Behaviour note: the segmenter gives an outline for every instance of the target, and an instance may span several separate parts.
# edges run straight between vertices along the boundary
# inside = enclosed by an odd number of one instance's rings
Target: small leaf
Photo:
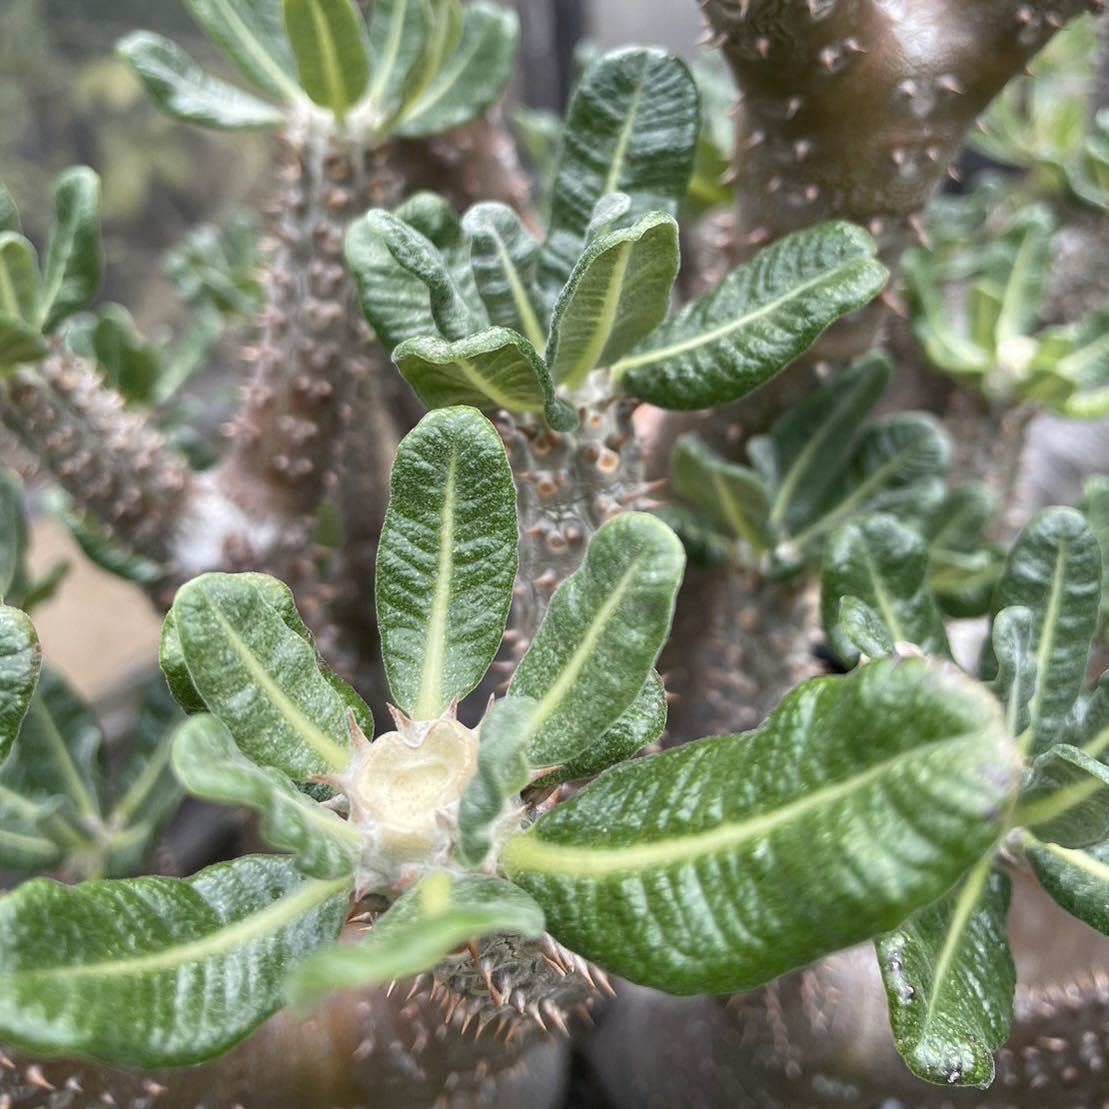
[[[1056,844],[1042,843],[1031,836],[1026,836],[1025,843],[1026,853],[1040,883],[1053,899],[1069,913],[1104,935],[1109,935],[1109,840],[1084,850],[1070,850]]]
[[[546,358],[556,381],[570,389],[580,388],[590,372],[600,366],[608,366],[647,336],[666,318],[679,265],[678,225],[670,215],[655,213],[642,218],[632,227],[605,234],[593,241],[579,260],[555,306]]]
[[[694,300],[675,318],[658,329],[640,348],[612,366],[613,377],[626,392],[664,408],[682,410],[705,409],[738,400],[771,379],[809,348],[827,327],[844,315],[869,303],[885,286],[889,274],[876,258],[877,246],[866,232],[847,223],[831,222],[800,231],[761,251],[755,258],[726,277],[717,288]]]
[[[18,209],[8,189],[0,181],[0,233],[7,232],[21,233],[22,226]]]
[[[366,97],[370,105],[383,120],[394,116],[401,104],[414,67],[421,61],[428,36],[431,10],[425,0],[374,0],[369,29],[369,44],[372,78]]]
[[[377,985],[412,976],[431,968],[465,943],[493,934],[507,934],[533,938],[542,934],[544,927],[543,911],[526,893],[502,879],[489,877],[454,877],[444,871],[431,874],[397,900],[359,943],[333,947],[304,962],[290,979],[288,992],[296,1009],[305,1013],[318,1006],[332,991]]]
[[[910,643],[920,647],[924,654],[950,656],[944,622],[928,586],[928,565],[925,545],[916,533],[888,515],[864,516],[841,526],[830,538],[825,549],[822,580],[822,613],[825,631],[836,654],[846,665],[853,665],[858,657],[850,642],[837,625],[840,599],[848,595],[859,599],[879,615],[894,643]]]
[[[2,232],[0,236],[0,313],[8,317],[22,320],[33,327],[37,325],[39,319],[38,306],[40,291],[40,281],[37,256],[33,246],[27,239],[15,232]]]
[[[464,12],[461,0],[422,0],[425,11],[427,34],[418,64],[414,66],[405,85],[403,101],[397,115],[401,118],[411,105],[419,99],[439,74],[449,56],[460,43]]]
[[[916,913],[903,927],[876,940],[897,1048],[912,1072],[923,1080],[941,1085],[986,1088],[992,1084],[996,1070],[992,1054],[1007,1041],[1012,1020],[1016,973],[1008,942],[1007,921],[1011,891],[1009,879],[986,858],[973,869],[961,886],[939,902]]]
[[[204,127],[230,131],[246,131],[280,127],[285,121],[284,113],[278,108],[217,78],[203,70],[172,41],[152,32],[137,31],[122,39],[117,48],[121,56],[127,61],[159,108],[172,118]]]
[[[1035,619],[1036,689],[1029,706],[1033,752],[1041,752],[1059,740],[1068,715],[1082,687],[1088,664],[1090,645],[1097,621],[1102,574],[1098,545],[1081,514],[1073,509],[1054,508],[1043,511],[1030,522],[1012,549],[993,601],[994,615],[1015,604],[1030,609]],[[988,642],[982,657],[981,673],[987,681],[997,675],[997,661]]]
[[[396,133],[406,138],[426,138],[464,125],[480,117],[503,92],[512,74],[515,61],[519,28],[516,14],[505,8],[475,0],[463,9],[461,36],[456,47],[443,61],[432,80],[419,96],[405,104]]]
[[[339,120],[344,119],[348,110],[359,101],[366,89],[370,75],[364,26],[360,13],[350,0],[284,0],[284,13],[287,32],[297,64],[301,86],[314,102],[332,111]]]
[[[41,651],[35,630],[29,618],[20,610],[0,604],[0,762],[7,758],[29,708],[38,679],[41,662]]]
[[[939,898],[995,841],[1003,808],[1015,784],[1017,761],[993,698],[949,664],[914,659],[876,661],[846,677],[817,679],[794,689],[755,733],[710,739],[613,768],[504,847],[504,872],[543,905],[551,934],[578,954],[643,985],[677,994],[747,990],[831,952],[897,926],[911,913]]]
[[[96,174],[85,166],[64,171],[56,180],[53,196],[54,228],[48,243],[40,308],[43,332],[49,333],[65,318],[84,306],[96,291],[101,279],[102,255],[100,232],[100,181]]]
[[[172,608],[164,618],[159,648],[159,664],[168,688],[178,705],[189,715],[207,711],[207,706],[194,685],[186,663],[177,624],[176,616]]]
[[[586,751],[635,702],[668,635],[685,562],[684,552],[675,534],[655,517],[629,512],[605,523],[594,536],[581,567],[562,583],[553,596],[545,618],[514,675],[509,695],[533,697],[537,702],[527,756],[534,767],[559,765]]]
[[[107,305],[99,313],[90,335],[92,352],[103,373],[106,384],[120,393],[128,404],[149,404],[153,398],[163,367],[162,351],[140,335],[130,314],[119,305]]]
[[[280,6],[272,0],[186,0],[187,6],[195,19],[245,76],[261,90],[287,102],[301,100],[301,91],[296,79],[296,67],[286,34]]]
[[[987,614],[994,591],[1005,561],[1005,554],[999,547],[983,539],[982,532],[996,512],[996,499],[991,491],[981,483],[971,482],[950,489],[921,523],[921,530],[928,546],[930,584],[940,606],[946,615],[959,619],[976,618]]]
[[[1072,419],[1100,419],[1109,413],[1109,310],[1093,314],[1079,322],[1048,330],[1037,337],[1040,346],[1028,367],[1027,377],[1020,385],[1021,395]]]
[[[1027,335],[1034,330],[1050,264],[1051,245],[1055,228],[1055,219],[1046,205],[1031,205],[1021,211],[998,245],[996,271],[1002,282],[1003,294],[995,334],[995,349],[999,349],[1006,340]]]
[[[574,94],[568,113],[553,191],[549,232],[542,254],[541,285],[551,303],[565,285],[586,244],[587,234],[596,204],[607,194],[623,192],[632,199],[631,219],[654,211],[676,216],[678,205],[686,194],[692,170],[698,131],[698,91],[688,70],[682,61],[660,50],[628,49],[606,55],[587,68]]]
[[[86,1057],[109,1064],[143,1069],[199,1063],[225,1052],[281,1006],[284,977],[292,967],[337,937],[348,907],[349,882],[306,880],[289,861],[272,857],[250,856],[211,867],[185,880],[153,877],[65,886],[42,878],[28,882],[0,900],[0,1029],[5,1041],[36,1053]]]
[[[48,352],[48,348],[37,328],[32,327],[20,319],[0,313],[0,368],[21,363],[33,363],[44,357]]]
[[[353,874],[362,839],[356,828],[297,790],[279,770],[257,766],[240,752],[228,730],[212,716],[200,715],[191,717],[175,734],[172,753],[173,769],[187,791],[205,800],[250,807],[261,815],[260,832],[264,840],[279,851],[291,852],[299,869],[316,878],[337,878]]]
[[[1009,735],[1020,736],[1030,724],[1029,706],[1035,692],[1037,663],[1035,652],[1037,634],[1034,614],[1027,607],[1015,605],[1001,611],[994,620],[991,632],[993,649],[997,662],[997,674],[992,686],[1004,709]]]
[[[502,442],[492,425],[472,409],[448,408],[429,413],[400,444],[392,472],[390,499],[378,551],[376,593],[384,664],[395,701],[407,715],[423,720],[436,719],[454,700],[461,699],[480,682],[498,650],[508,614],[517,567],[516,492]]]
[[[1038,838],[1068,848],[1086,847],[1109,839],[1109,767],[1077,748],[1064,744],[1058,744],[1038,757],[1022,790],[1016,819]]]
[[[853,651],[871,658],[888,657],[896,654],[896,645],[890,629],[879,613],[867,603],[854,596],[843,596],[839,601],[837,622],[833,632],[844,645],[843,655]]]

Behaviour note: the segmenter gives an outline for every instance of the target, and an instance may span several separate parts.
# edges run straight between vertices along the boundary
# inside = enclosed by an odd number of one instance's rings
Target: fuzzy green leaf
[[[15,232],[1,232],[0,237],[0,314],[22,320],[32,326],[36,326],[39,320],[38,307],[40,292],[40,280],[37,255],[32,244],[27,239]]]
[[[375,114],[383,120],[389,119],[400,107],[414,68],[422,59],[427,40],[431,10],[426,0],[375,0],[372,10],[369,29],[369,44],[372,78],[366,97]]]
[[[921,530],[929,550],[929,577],[932,589],[942,610],[953,618],[976,618],[987,614],[996,584],[1004,565],[1005,555],[1001,549],[983,539],[982,532],[996,512],[996,499],[991,491],[981,483],[970,482],[947,491],[943,499],[922,521]]]
[[[1039,839],[1073,849],[1086,847],[1109,839],[1109,767],[1077,748],[1064,744],[1058,744],[1038,757],[1023,788],[1016,819]]]
[[[119,881],[97,881],[70,888],[42,878],[26,883],[0,901],[0,1030],[5,1040],[33,1052],[87,1057],[115,1065],[146,1068],[195,1064],[225,1052],[281,1006],[284,977],[293,966],[337,937],[347,910],[349,882],[306,880],[289,861],[272,857],[251,856],[211,867],[185,880],[151,877]]]
[[[993,600],[993,614],[1016,604],[1030,609],[1035,619],[1036,689],[1029,706],[1033,752],[1041,752],[1060,740],[1067,716],[1082,688],[1087,669],[1091,640],[1097,623],[1102,574],[1099,548],[1083,516],[1074,509],[1054,508],[1041,512],[1028,525],[1013,548]],[[988,642],[980,665],[983,677],[990,680],[997,675],[997,660]]]
[[[367,987],[413,976],[431,968],[468,941],[494,934],[512,934],[534,939],[544,931],[543,911],[526,893],[502,879],[489,877],[456,877],[437,871],[401,897],[376,923],[360,943],[333,947],[306,961],[290,979],[288,992],[297,1010],[307,1013],[334,991],[356,987]]]
[[[876,946],[887,994],[896,1047],[913,1073],[925,1081],[947,1086],[989,1087],[996,1071],[992,1054],[1008,1039],[1013,1013],[1016,973],[1008,942],[1007,919],[1011,892],[1009,879],[984,858],[957,889],[937,903],[917,912],[903,927],[878,939]]]
[[[1036,627],[1034,614],[1027,608],[1018,605],[1009,607],[997,614],[991,630],[993,651],[997,660],[997,674],[991,686],[1004,709],[1009,735],[1020,736],[1029,725],[1029,708],[1036,686]]]
[[[548,238],[543,248],[540,281],[551,303],[565,285],[584,248],[596,204],[605,195],[622,191],[632,199],[631,219],[654,211],[674,215],[687,190],[692,171],[699,124],[698,92],[687,67],[676,58],[660,50],[628,49],[608,54],[592,64],[583,75],[570,105],[553,190]]]
[[[20,590],[25,576],[24,560],[28,542],[28,535],[22,484],[15,472],[0,465],[0,603],[14,590]]]
[[[335,878],[353,874],[361,843],[357,829],[297,790],[279,770],[254,764],[240,752],[227,728],[210,715],[192,716],[175,734],[172,754],[173,770],[187,791],[205,800],[250,807],[261,815],[260,833],[273,848],[293,854],[299,870],[317,878]]]
[[[845,664],[853,665],[859,656],[837,623],[840,599],[848,595],[859,599],[879,615],[893,642],[917,644],[926,654],[948,656],[950,651],[942,617],[928,586],[928,561],[924,543],[916,533],[888,515],[864,516],[841,526],[830,538],[824,552],[822,584],[822,613],[825,630],[834,651]]]
[[[280,5],[273,0],[185,0],[194,18],[244,75],[261,90],[286,102],[295,102],[303,96],[296,77],[296,66],[286,33]]]
[[[48,243],[39,309],[43,332],[49,333],[65,318],[84,306],[95,293],[100,283],[102,268],[102,250],[100,232],[100,180],[93,171],[84,166],[65,171],[57,178],[53,193],[54,227]]]
[[[31,702],[38,679],[41,662],[41,651],[35,630],[29,618],[20,610],[0,604],[0,762],[6,759],[18,734]]]
[[[705,409],[738,400],[771,379],[809,348],[824,330],[842,316],[869,303],[885,286],[889,274],[876,258],[877,246],[865,231],[848,223],[830,222],[795,233],[764,250],[653,333],[641,347],[612,366],[613,376],[625,391],[663,408],[683,410]]]
[[[453,52],[447,56],[431,81],[420,95],[404,104],[402,121],[395,132],[406,138],[426,138],[466,124],[481,116],[504,91],[514,67],[519,29],[517,15],[506,8],[475,0],[463,9],[461,36]]]
[[[395,702],[409,717],[432,720],[477,685],[493,660],[503,636],[517,568],[516,494],[502,442],[492,425],[472,408],[445,408],[428,414],[400,444],[392,472],[390,499],[378,549],[376,595],[384,663]]]
[[[543,905],[552,935],[577,953],[643,985],[678,994],[747,990],[830,952],[896,927],[911,913],[939,898],[991,845],[1016,778],[1017,760],[993,698],[949,664],[912,659],[875,661],[846,677],[812,680],[791,692],[757,732],[700,742],[614,768],[507,844],[501,860],[506,873]]]
[[[0,368],[17,364],[36,362],[46,355],[48,348],[38,329],[29,325],[20,319],[0,313]]]
[[[1071,850],[1055,844],[1042,843],[1031,836],[1026,836],[1025,847],[1027,855],[1041,884],[1054,900],[1069,913],[1104,935],[1109,935],[1109,841],[1083,850]]]
[[[837,621],[833,633],[841,645],[837,652],[841,657],[856,657],[858,653],[871,658],[887,657],[896,654],[896,645],[888,624],[873,607],[857,597],[844,595],[839,601]]]
[[[640,513],[627,513],[604,524],[594,536],[581,567],[562,583],[553,596],[543,622],[514,674],[509,695],[533,697],[538,703],[528,747],[529,761],[538,768],[564,763],[587,750],[636,701],[668,635],[685,562],[684,550],[674,533],[657,519]]]
[[[283,0],[286,30],[298,68],[301,87],[315,103],[332,111],[340,121],[350,108],[359,101],[366,89],[370,75],[365,28],[360,13],[351,0]]]
[[[117,47],[119,54],[127,61],[159,108],[172,118],[210,128],[229,131],[243,131],[275,128],[284,124],[284,114],[280,109],[215,77],[203,70],[172,41],[152,32],[140,31],[123,38]]]

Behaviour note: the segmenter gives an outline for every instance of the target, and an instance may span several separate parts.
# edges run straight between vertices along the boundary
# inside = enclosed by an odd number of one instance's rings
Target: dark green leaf
[[[1058,744],[1038,757],[1023,788],[1016,819],[1038,838],[1068,848],[1083,848],[1109,839],[1109,767],[1077,748],[1064,744]]]
[[[22,320],[32,327],[36,327],[40,320],[38,309],[40,290],[40,281],[37,255],[32,244],[27,239],[15,232],[0,232],[0,313],[8,317]]]
[[[102,251],[100,233],[100,180],[93,171],[84,166],[62,172],[55,183],[53,199],[54,225],[47,247],[42,294],[39,303],[43,331],[49,333],[65,318],[84,306],[95,293],[100,283],[102,267]]]
[[[14,589],[19,589],[25,576],[24,559],[28,543],[28,536],[24,505],[22,484],[15,472],[0,465],[0,603]]]
[[[19,732],[30,705],[38,679],[41,662],[41,651],[35,630],[29,618],[20,610],[0,604],[0,761],[6,759]]]
[[[896,645],[889,626],[876,610],[859,598],[852,596],[844,596],[839,600],[837,621],[833,633],[840,644],[838,651],[841,657],[855,658],[859,654],[872,658],[885,657],[896,654]]]
[[[1029,725],[1029,706],[1035,691],[1037,662],[1035,652],[1037,634],[1034,613],[1022,606],[1012,606],[999,612],[992,625],[992,644],[997,663],[997,674],[992,686],[1003,707],[1009,735],[1020,736]]]
[[[20,319],[0,313],[0,368],[21,363],[37,362],[47,354],[48,348],[37,328],[32,327]]]
[[[18,209],[8,189],[0,182],[0,232],[21,232],[22,226]]]
[[[706,447],[693,435],[684,435],[678,441],[672,459],[673,485],[676,492],[698,508],[716,524],[732,535],[747,542],[755,553],[760,553],[766,549],[767,497],[763,483],[754,471],[721,458]]]
[[[365,92],[370,75],[365,29],[360,13],[351,0],[283,0],[286,29],[297,64],[301,86],[314,102],[331,110],[340,121]]]
[[[1026,836],[1026,853],[1040,882],[1053,899],[1069,913],[1103,934],[1109,935],[1109,841],[1083,850],[1071,850],[1055,844],[1041,843],[1031,836]]]

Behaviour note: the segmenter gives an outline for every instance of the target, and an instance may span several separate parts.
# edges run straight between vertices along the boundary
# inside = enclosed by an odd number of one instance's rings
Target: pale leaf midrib
[[[495,402],[498,406],[510,410],[541,410],[543,406],[542,401],[530,402],[511,396],[496,384],[489,375],[482,373],[472,361],[460,357],[454,364],[458,366],[464,376],[480,394]]]
[[[1051,587],[1036,652],[1036,683],[1029,706],[1029,731],[1034,735],[1039,726],[1047,673],[1046,663],[1054,650],[1054,642],[1063,586],[1063,572],[1064,562],[1069,549],[1069,540],[1064,539],[1059,545],[1053,570]]]
[[[37,699],[32,704],[31,712],[37,717],[46,734],[54,755],[54,759],[68,785],[68,791],[75,803],[79,813],[97,822],[99,821],[99,809],[82,777],[77,770],[70,752],[52,714],[42,700]]]
[[[384,92],[392,75],[403,39],[403,28],[410,0],[399,0],[394,9],[394,17],[388,31],[385,50],[369,93],[369,102],[375,107],[380,107],[380,99]]]
[[[616,192],[620,181],[641,104],[646,81],[646,63],[642,68],[618,139],[603,187],[602,196]]]
[[[569,388],[576,387],[587,373],[595,367],[611,337],[624,291],[624,282],[633,249],[632,240],[626,240],[615,247],[617,254],[604,295],[600,314],[592,320],[592,333],[588,342],[573,365],[561,380]]]
[[[1081,870],[1109,886],[1109,865],[1098,860],[1084,850],[1063,848],[1059,845],[1028,837],[1033,839],[1032,846],[1045,851],[1058,857],[1069,865]]]
[[[451,69],[440,69],[429,87],[405,114],[408,120],[425,114],[452,91],[459,77],[466,69],[485,41],[485,34],[474,38],[470,51],[464,55],[460,49],[461,43],[457,46]]]
[[[321,60],[323,65],[324,79],[332,102],[331,106],[336,115],[341,118],[349,106],[347,91],[335,43],[330,32],[330,27],[317,0],[308,0],[312,21],[316,31]]]
[[[238,15],[226,0],[213,0],[214,4],[219,8],[241,44],[252,57],[261,69],[268,73],[275,83],[284,89],[292,101],[301,99],[301,91],[277,64],[250,32],[249,28],[240,20]]]
[[[726,518],[737,535],[745,540],[756,551],[763,551],[765,544],[753,525],[749,523],[738,505],[738,498],[733,496],[725,478],[719,467],[709,464],[708,469],[711,481]]]
[[[864,562],[872,582],[875,594],[882,616],[890,630],[895,643],[908,640],[895,611],[886,592],[884,580],[872,559],[869,547],[864,536],[861,548]]]
[[[546,337],[512,258],[499,232],[494,227],[491,232],[496,245],[516,309],[524,328],[525,335],[538,352],[546,343]]]

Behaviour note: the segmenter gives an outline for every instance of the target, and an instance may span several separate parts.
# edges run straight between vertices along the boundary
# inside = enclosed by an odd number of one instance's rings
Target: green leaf
[[[37,362],[47,354],[48,348],[37,328],[30,326],[20,319],[0,313],[0,368],[21,363]]]
[[[572,390],[581,387],[589,373],[599,366],[608,366],[652,332],[666,318],[679,266],[679,239],[677,221],[662,212],[643,217],[634,226],[606,234],[591,242],[575,267],[554,308],[547,358],[554,380]]]
[[[1035,616],[1029,608],[1017,605],[1002,610],[995,619],[991,630],[993,651],[997,660],[997,674],[992,687],[1004,709],[1009,735],[1020,736],[1029,725],[1029,708],[1036,686],[1036,635]]]
[[[536,350],[545,349],[547,337],[543,306],[537,287],[539,246],[515,212],[505,204],[483,203],[470,208],[463,220],[463,226],[472,239],[472,266],[479,293],[493,324],[514,330],[525,336]]]
[[[1013,1013],[1016,973],[1008,942],[1007,920],[1011,891],[1009,879],[985,858],[977,865],[960,887],[939,902],[916,913],[902,928],[879,938],[876,945],[886,990],[896,1047],[913,1073],[922,1080],[942,1085],[987,1088],[995,1079],[994,1053],[1008,1038]]]
[[[227,728],[210,715],[191,716],[175,735],[172,752],[173,769],[187,792],[209,801],[250,807],[261,815],[260,834],[275,849],[293,854],[299,870],[316,878],[335,878],[352,875],[362,843],[358,829],[298,791],[281,771],[257,766],[241,753]]]
[[[871,658],[888,657],[896,654],[896,645],[889,627],[877,611],[858,597],[844,596],[839,600],[837,621],[832,633],[842,645],[837,652],[842,657],[856,657],[861,654]]]
[[[698,511],[679,505],[670,505],[653,511],[654,515],[675,531],[682,543],[690,564],[698,568],[707,569],[722,566],[733,560],[735,545]]]
[[[908,293],[912,317],[912,330],[932,364],[948,373],[979,378],[991,368],[994,360],[992,353],[964,335],[955,325],[944,301],[932,258],[923,250],[915,249],[907,252],[902,260],[902,268]]]
[[[107,305],[100,311],[89,336],[92,353],[103,372],[106,384],[118,391],[129,404],[147,404],[153,399],[163,367],[162,351],[154,344],[147,341],[140,335],[130,314],[118,305]]]
[[[422,45],[422,55],[413,69],[405,86],[403,100],[397,116],[402,117],[411,105],[420,99],[445,65],[446,60],[459,44],[461,38],[464,12],[461,0],[422,0],[427,30],[426,40]]]
[[[181,652],[194,688],[210,712],[226,725],[243,753],[259,765],[276,767],[297,782],[347,765],[350,757],[346,701],[322,672],[315,648],[288,625],[251,575],[205,574],[185,584],[177,593],[172,610]],[[173,651],[163,644],[163,653],[174,659]]]
[[[1099,419],[1109,413],[1109,310],[1093,314],[1080,322],[1048,330],[1038,335],[1039,348],[1028,368],[1027,375],[1020,388],[1022,395],[1072,419]]]
[[[428,35],[431,10],[426,0],[374,0],[369,29],[369,44],[372,78],[366,97],[375,114],[383,120],[391,118],[401,105],[415,66],[421,61]]]
[[[172,41],[152,32],[137,31],[120,41],[117,50],[135,72],[151,97],[162,111],[173,118],[203,127],[229,131],[246,131],[280,127],[285,121],[284,113],[278,108],[217,78],[203,70]]]
[[[1015,604],[1031,609],[1035,621],[1036,689],[1028,708],[1034,753],[1041,752],[1059,740],[1068,715],[1080,692],[1088,665],[1090,642],[1096,626],[1101,589],[1102,571],[1098,546],[1083,516],[1074,509],[1050,508],[1034,517],[1013,547],[993,601],[994,615]],[[982,676],[989,681],[997,675],[997,661],[988,642],[981,663]]]
[[[8,189],[0,181],[0,232],[21,232],[22,226],[18,209]]]
[[[667,706],[666,695],[662,680],[656,672],[652,672],[630,707],[592,744],[558,769],[533,783],[535,789],[546,789],[563,782],[591,778],[608,768],[628,760],[645,747],[661,738],[667,722]]]
[[[366,89],[371,74],[366,44],[365,29],[360,13],[350,0],[283,0],[286,29],[298,69],[301,87],[315,103],[332,111],[339,120],[343,120],[348,110],[359,101]]]
[[[0,465],[0,603],[13,591],[21,589],[25,575],[24,562],[28,541],[28,533],[24,505],[22,482],[14,471]]]
[[[519,28],[515,13],[506,8],[475,0],[463,10],[461,37],[453,52],[446,57],[432,80],[419,96],[405,104],[396,133],[406,138],[427,138],[469,123],[483,114],[504,91],[514,68]]]
[[[755,733],[710,739],[614,768],[507,844],[501,859],[504,871],[543,905],[551,934],[578,954],[643,985],[677,994],[747,990],[829,953],[897,926],[910,914],[940,897],[995,842],[1003,808],[1015,784],[1017,760],[993,698],[949,664],[914,659],[875,661],[846,677],[817,679],[794,689]]]
[[[1032,205],[1022,211],[1001,240],[994,269],[1003,289],[1000,314],[996,325],[995,347],[999,349],[1006,340],[1027,335],[1034,330],[1050,264],[1051,245],[1055,228],[1055,219],[1046,205]]]
[[[1069,913],[1104,935],[1109,935],[1109,841],[1083,850],[1070,850],[1056,844],[1041,843],[1031,836],[1025,836],[1026,853],[1041,884],[1053,899]]]
[[[0,313],[8,317],[22,320],[33,327],[39,322],[38,305],[40,291],[40,280],[37,255],[32,244],[20,234],[13,232],[2,232],[0,236]]]
[[[848,595],[859,599],[879,615],[893,642],[917,644],[925,654],[949,656],[950,652],[944,622],[928,586],[928,561],[924,543],[916,533],[888,515],[863,516],[838,528],[825,547],[822,580],[822,612],[824,627],[833,650],[845,664],[853,665],[859,657],[837,623],[840,599]]]
[[[478,685],[494,658],[504,632],[517,566],[516,492],[502,442],[491,424],[471,408],[444,408],[428,414],[400,444],[392,471],[390,499],[378,549],[376,593],[384,665],[396,703],[409,717],[432,720]]]
[[[175,613],[171,607],[164,618],[159,648],[159,664],[168,688],[178,705],[189,715],[207,711],[207,706],[194,685],[185,660]]]
[[[250,856],[209,868],[185,880],[154,877],[66,886],[42,878],[26,883],[0,900],[0,1029],[5,1041],[39,1054],[89,1057],[111,1065],[147,1068],[195,1064],[225,1052],[281,1006],[284,975],[310,954],[335,940],[347,912],[349,881],[306,880],[289,861],[272,857]]]
[[[689,71],[680,60],[660,50],[628,49],[606,55],[586,69],[570,104],[553,190],[549,230],[542,254],[540,281],[551,303],[565,285],[584,248],[596,204],[605,195],[622,191],[632,199],[631,219],[654,211],[674,215],[689,186],[699,125],[698,94]]]
[[[678,440],[672,459],[672,478],[674,491],[699,509],[714,523],[736,538],[745,541],[755,553],[762,553],[768,545],[767,528],[768,504],[764,483],[754,471],[721,458],[702,444],[694,435],[688,434]]]
[[[889,274],[876,258],[877,246],[865,231],[848,223],[833,222],[796,232],[764,250],[653,333],[641,347],[612,366],[613,378],[626,392],[664,408],[682,410],[710,408],[740,399],[772,378],[803,353],[836,319],[869,303],[884,288]]]
[[[480,726],[477,770],[462,794],[458,814],[459,838],[455,853],[463,864],[476,869],[483,864],[494,844],[494,825],[503,815],[507,799],[520,793],[530,781],[530,769],[524,750],[536,704],[531,698],[515,697],[497,701],[483,719]]]
[[[1086,517],[1101,553],[1103,575],[1102,579],[1101,606],[1103,621],[1109,610],[1109,476],[1095,475],[1087,479],[1083,487],[1083,496],[1081,508]]]
[[[1109,839],[1109,767],[1077,748],[1059,743],[1038,757],[1022,790],[1016,821],[1026,827],[1039,839],[1072,849],[1086,847]]]
[[[65,171],[57,178],[53,193],[54,226],[47,248],[42,294],[39,304],[43,332],[49,333],[65,318],[84,306],[98,289],[102,270],[102,251],[100,233],[100,180],[93,171],[84,166]]]
[[[674,533],[657,519],[640,513],[627,513],[605,523],[593,538],[581,567],[562,583],[551,599],[547,614],[512,679],[509,695],[533,697],[538,703],[527,755],[532,766],[545,767],[563,763],[588,750],[633,704],[646,681],[669,632],[685,562],[684,550]]]
[[[947,615],[957,618],[975,618],[986,614],[1004,562],[1004,555],[1000,549],[982,539],[982,532],[996,512],[996,498],[986,486],[976,481],[950,489],[939,504],[922,521],[921,530],[928,547],[930,584],[941,608]]]
[[[302,96],[296,77],[296,65],[286,35],[280,5],[273,0],[185,0],[194,18],[247,78],[263,91],[287,102],[299,101]]]
[[[502,879],[489,877],[454,877],[444,871],[427,876],[380,917],[361,943],[333,947],[302,963],[289,982],[288,992],[296,1010],[306,1013],[316,1007],[333,991],[375,985],[410,977],[433,967],[460,946],[491,934],[508,934],[536,938],[545,929],[543,911],[526,893]]]
[[[0,604],[0,761],[6,759],[19,732],[30,705],[38,679],[41,662],[41,651],[35,630],[29,618],[20,610]]]

